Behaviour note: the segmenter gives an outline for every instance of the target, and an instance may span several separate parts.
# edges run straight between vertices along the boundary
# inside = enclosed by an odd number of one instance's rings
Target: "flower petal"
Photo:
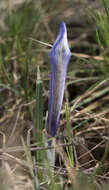
[[[60,111],[61,111],[62,104],[64,93],[65,83],[67,70],[69,59],[70,61],[71,53],[68,44],[67,35],[67,31],[66,26],[64,22],[62,22],[60,28],[60,30],[55,43],[50,53],[51,63],[51,71],[50,84],[50,88],[49,107],[48,112],[47,127],[47,131],[50,136],[55,136],[58,128],[59,126]]]

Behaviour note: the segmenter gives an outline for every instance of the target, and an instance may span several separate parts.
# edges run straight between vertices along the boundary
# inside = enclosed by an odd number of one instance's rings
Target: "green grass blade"
[[[43,91],[42,80],[41,81],[40,70],[38,66],[37,69],[37,74],[36,89],[36,103],[35,118],[35,140],[37,144],[38,142],[40,146],[43,140],[42,129],[43,131],[43,94],[42,96]],[[43,160],[42,152],[41,151],[37,151],[36,156],[36,160],[40,162]]]
[[[43,99],[42,95],[43,91],[42,80],[41,81],[39,66],[37,69],[37,74],[36,89],[36,126],[35,126],[37,131],[39,132],[38,137],[37,134],[35,135],[37,136],[36,141],[38,140],[38,142],[42,140],[42,136],[43,124]],[[40,134],[41,132],[41,136]]]
[[[68,141],[71,142],[72,140],[72,135],[73,137],[72,133],[73,133],[70,122],[69,111],[68,104],[66,104],[65,110],[66,116],[67,125],[66,123],[68,137]],[[73,152],[73,148],[71,145],[70,147],[66,147],[67,152],[70,162],[72,166],[73,168],[74,166],[74,161]]]

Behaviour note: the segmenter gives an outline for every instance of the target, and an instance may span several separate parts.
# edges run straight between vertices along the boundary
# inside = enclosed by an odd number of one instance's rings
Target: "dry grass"
[[[63,1],[59,4],[53,4],[53,10],[46,11],[47,8],[50,9],[48,1],[39,2],[34,4],[40,11],[42,18],[34,24],[41,27],[37,27],[37,32],[33,36],[37,39],[52,43],[54,42],[58,23],[64,19],[68,26],[68,33],[69,41],[73,55],[69,66],[64,105],[61,115],[60,130],[61,137],[56,137],[62,140],[54,142],[61,146],[54,145],[56,149],[56,167],[53,174],[57,184],[62,182],[64,189],[74,183],[78,186],[76,183],[76,176],[79,172],[77,171],[83,171],[88,176],[95,176],[94,181],[94,185],[98,187],[109,180],[109,175],[108,160],[109,156],[108,151],[109,115],[109,109],[108,105],[109,99],[109,86],[108,88],[109,78],[99,74],[99,71],[97,65],[101,65],[104,63],[104,59],[102,55],[93,56],[92,49],[96,49],[99,45],[93,40],[93,31],[95,31],[95,25],[90,26],[86,24],[86,16],[84,12],[84,7],[89,5],[89,1],[87,0],[83,2],[79,0],[75,0],[73,9],[68,1]],[[24,79],[24,70],[22,68],[27,51],[23,48],[22,55],[19,54],[17,40],[11,37],[12,47],[8,51],[12,51],[9,58],[4,49],[3,50],[3,58],[6,65],[5,72],[3,69],[1,83],[7,86],[2,86],[0,90],[2,99],[1,98],[0,119],[0,163],[1,167],[0,178],[0,190],[35,190],[34,183],[37,178],[35,173],[35,169],[39,170],[45,177],[42,181],[38,182],[41,189],[46,189],[50,184],[50,180],[48,180],[48,173],[47,168],[39,163],[34,163],[34,159],[35,151],[41,150],[39,146],[31,146],[34,144],[33,127],[33,115],[35,108],[35,96],[36,68],[36,62],[40,65],[42,76],[44,83],[44,90],[43,94],[44,100],[44,117],[43,121],[45,122],[45,113],[47,110],[48,88],[49,74],[47,60],[49,49],[40,47],[37,43],[35,48],[30,48],[29,55],[29,60],[32,64],[28,66],[29,74],[27,77],[28,82],[26,87],[33,89],[29,91],[28,99],[25,98],[25,93],[23,89],[25,80]],[[0,10],[1,16],[0,25],[3,31],[8,34],[9,29],[6,23],[7,14],[16,12],[18,10],[23,10],[26,0],[12,0],[8,1],[0,1]],[[68,134],[66,127],[65,111],[64,107],[66,101],[69,101],[70,116],[69,116],[72,129],[72,141],[67,144]],[[73,169],[72,167],[65,149],[65,147],[73,146],[74,154],[75,166]],[[92,2],[89,7],[99,7],[98,2]],[[6,64],[11,62],[13,65],[12,72]],[[6,39],[1,36],[2,45],[7,43]],[[28,161],[26,151],[28,150],[30,156]],[[28,36],[28,39],[24,39],[24,42],[27,46],[27,42],[30,36]],[[11,75],[11,82],[8,81],[8,74]],[[25,148],[22,142],[21,138],[23,138],[25,143]],[[80,12],[78,15],[77,13],[81,4]],[[35,53],[34,49],[38,50]],[[20,94],[15,93],[20,91]],[[12,77],[11,73],[14,73]]]

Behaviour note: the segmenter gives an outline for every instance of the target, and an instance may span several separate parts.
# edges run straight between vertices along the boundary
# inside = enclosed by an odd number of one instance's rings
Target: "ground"
[[[1,189],[8,189],[11,187],[14,189],[35,189],[34,184],[36,178],[34,166],[47,175],[46,169],[41,165],[33,162],[33,156],[35,156],[35,150],[31,152],[32,146],[36,141],[34,133],[40,133],[37,129],[34,129],[35,111],[37,105],[36,96],[37,64],[40,66],[41,78],[43,82],[43,130],[40,132],[43,133],[45,129],[45,121],[48,108],[49,89],[50,63],[49,54],[50,48],[39,43],[31,40],[31,37],[42,42],[49,44],[53,44],[58,33],[61,21],[65,22],[67,26],[69,44],[72,54],[68,69],[66,83],[66,87],[63,105],[60,122],[60,129],[57,135],[57,144],[61,143],[62,146],[56,148],[56,171],[64,180],[62,189],[70,189],[70,185],[74,182],[75,178],[70,179],[70,171],[76,176],[78,171],[82,171],[85,175],[94,178],[95,181],[92,190],[97,186],[98,188],[108,182],[109,177],[108,158],[109,158],[108,149],[109,103],[109,98],[108,75],[109,71],[108,56],[108,49],[105,44],[100,47],[100,43],[98,42],[96,29],[100,30],[96,18],[96,11],[104,12],[103,3],[96,0],[77,0],[71,1],[65,0],[55,1],[44,0],[40,2],[35,0],[27,2],[25,0],[1,1],[0,6],[1,19],[0,24],[1,28],[0,45],[0,128],[0,150],[1,170],[0,179]],[[72,145],[74,164],[69,170],[70,159],[66,143],[70,143],[68,147]],[[40,189],[46,189],[50,186],[46,178],[46,182],[39,180]],[[69,138],[67,124],[69,123],[71,129]],[[66,104],[68,107],[68,121],[66,115]],[[61,175],[64,170],[65,176]],[[34,149],[40,148],[35,146]],[[62,148],[64,146],[64,152]],[[67,175],[69,176],[69,181]]]

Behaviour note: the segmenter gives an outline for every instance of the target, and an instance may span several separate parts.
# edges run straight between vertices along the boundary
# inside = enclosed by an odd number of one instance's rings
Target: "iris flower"
[[[61,110],[63,100],[65,85],[66,76],[68,64],[69,60],[70,60],[71,54],[68,43],[67,36],[67,31],[66,26],[64,22],[62,22],[60,28],[60,30],[55,43],[50,53],[51,64],[51,68],[50,85],[49,104],[48,112],[47,127],[47,133],[52,137],[54,137],[56,134],[59,127],[60,112]]]

